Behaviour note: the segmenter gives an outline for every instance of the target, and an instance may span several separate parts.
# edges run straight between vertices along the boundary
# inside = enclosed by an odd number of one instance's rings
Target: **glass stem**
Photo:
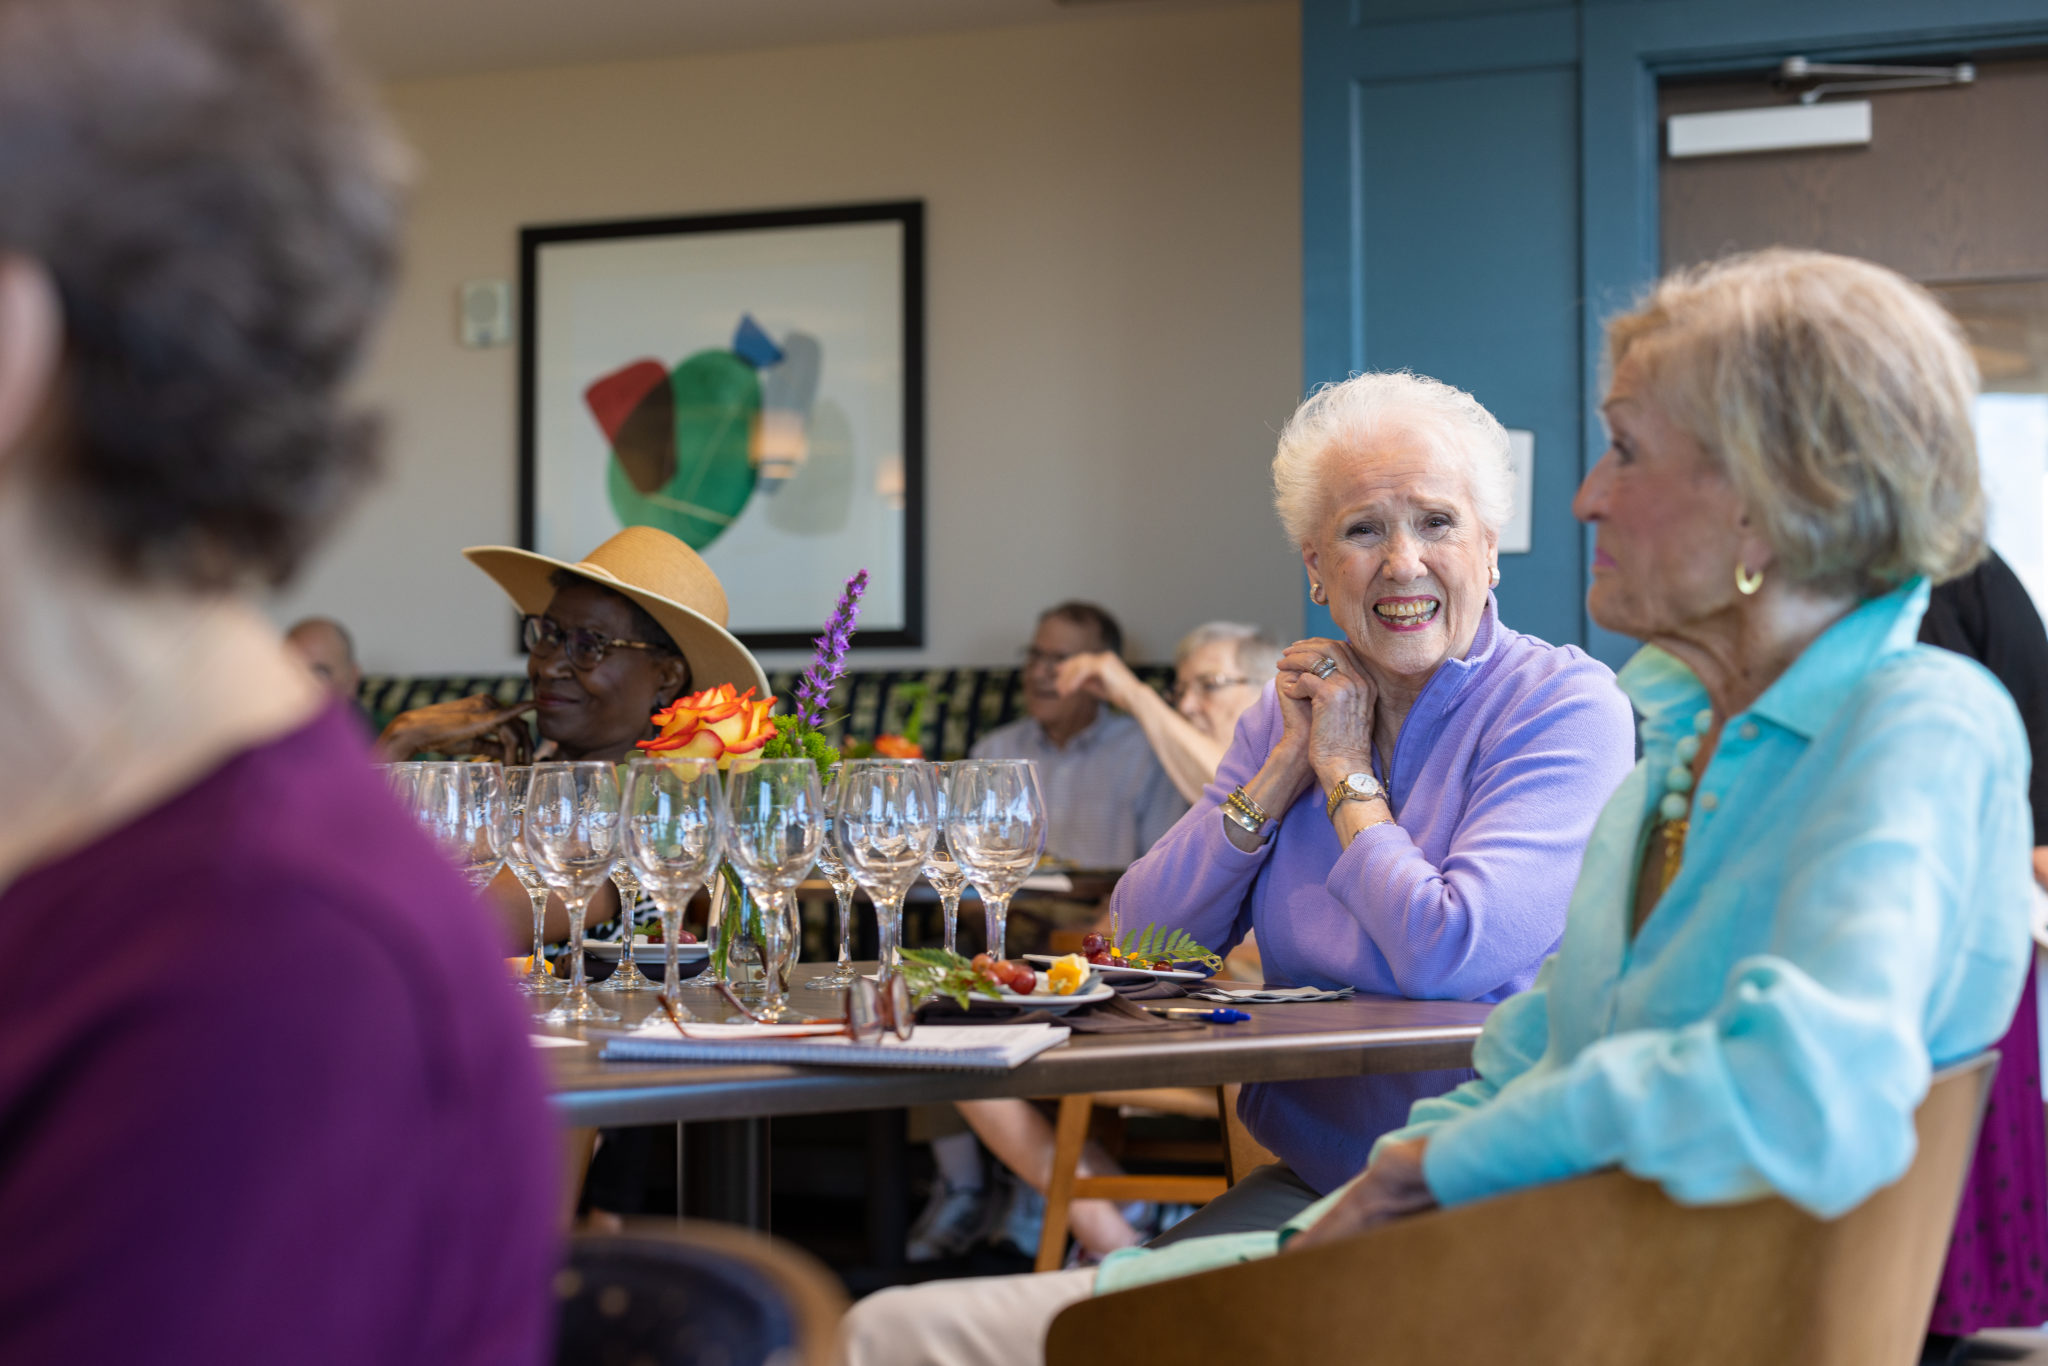
[[[851,956],[851,934],[853,918],[853,896],[851,888],[843,889],[834,885],[838,916],[838,949],[837,964],[842,976],[850,974]]]
[[[679,991],[679,940],[683,924],[683,914],[680,906],[673,907],[658,895],[656,899],[660,911],[664,934],[665,968],[661,998],[671,1006],[681,1018],[692,1018],[681,1002]]]
[[[944,948],[947,953],[957,953],[957,926],[959,905],[961,897],[958,891],[941,895],[944,936]]]
[[[579,900],[571,901],[565,896],[569,925],[569,945],[571,957],[571,972],[566,1005],[573,1009],[581,1006],[587,999],[584,965],[584,920],[590,898],[586,895]]]
[[[986,918],[987,953],[994,959],[1001,960],[1005,957],[1006,920],[1010,895],[990,895],[983,892]]]
[[[545,974],[544,939],[545,915],[548,893],[546,887],[528,889],[533,919],[533,937],[532,960],[530,966],[532,975],[539,976]]]
[[[761,942],[766,991],[762,1013],[769,1020],[779,1019],[785,1007],[785,977],[789,930],[785,903],[788,895],[777,888],[759,899],[761,916]]]
[[[885,977],[900,967],[901,920],[903,893],[899,892],[888,898],[874,898],[878,932],[878,975]]]

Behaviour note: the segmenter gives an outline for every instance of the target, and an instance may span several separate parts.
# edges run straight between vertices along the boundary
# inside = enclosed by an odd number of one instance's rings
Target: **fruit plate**
[[[1144,979],[1179,981],[1205,981],[1211,974],[1195,969],[1179,969],[1165,970],[1122,965],[1091,964],[1091,973],[1103,977],[1109,981],[1132,981]],[[1023,960],[1040,965],[1047,965],[1057,960],[1053,955],[1025,954]]]
[[[1102,978],[1100,972],[1091,972],[1073,994],[1059,996],[1048,989],[1041,974],[1037,988],[1028,995],[1021,995],[999,986],[1000,998],[992,998],[977,992],[969,993],[970,1011],[1015,1008],[1060,1013],[1110,1000],[1117,994]],[[946,996],[937,1000],[950,1001]]]
[[[645,935],[635,935],[632,953],[637,964],[666,964],[666,945],[661,941],[652,941]],[[620,958],[620,944],[616,941],[602,941],[586,940],[584,947],[586,953],[596,958],[611,961]],[[695,962],[709,957],[710,947],[703,943],[678,945],[678,963]]]

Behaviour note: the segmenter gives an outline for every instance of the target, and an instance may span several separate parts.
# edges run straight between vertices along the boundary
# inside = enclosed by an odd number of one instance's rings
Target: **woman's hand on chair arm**
[[[1423,1176],[1423,1158],[1428,1138],[1382,1143],[1365,1172],[1345,1188],[1340,1198],[1318,1221],[1284,1243],[1283,1250],[1290,1252],[1315,1247],[1436,1206],[1437,1202]]]

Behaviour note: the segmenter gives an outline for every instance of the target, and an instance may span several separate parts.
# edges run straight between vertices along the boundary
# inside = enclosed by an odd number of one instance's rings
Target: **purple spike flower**
[[[858,615],[858,605],[868,583],[868,571],[863,568],[849,578],[822,635],[815,640],[815,657],[796,687],[795,696],[802,725],[814,731],[822,725],[833,689],[845,671],[845,659]]]

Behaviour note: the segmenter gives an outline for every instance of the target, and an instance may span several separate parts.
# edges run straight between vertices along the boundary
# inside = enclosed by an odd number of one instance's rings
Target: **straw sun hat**
[[[649,612],[690,662],[692,691],[729,683],[742,692],[752,686],[760,699],[772,696],[767,679],[755,657],[725,628],[729,615],[726,595],[715,573],[694,550],[677,537],[656,528],[631,525],[610,538],[578,562],[568,562],[511,546],[467,547],[462,553],[500,585],[524,614],[543,614],[556,591],[549,579],[563,570],[619,593]]]

